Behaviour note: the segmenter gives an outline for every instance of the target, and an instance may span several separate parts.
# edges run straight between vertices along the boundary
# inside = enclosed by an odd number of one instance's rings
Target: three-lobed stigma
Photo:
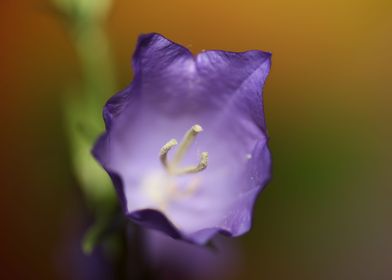
[[[199,162],[196,166],[180,167],[180,164],[189,148],[195,139],[198,134],[203,131],[202,127],[197,124],[191,127],[185,134],[178,148],[175,153],[171,162],[170,163],[167,157],[169,152],[172,148],[178,144],[177,139],[172,139],[162,146],[160,153],[160,159],[167,172],[172,175],[179,175],[197,173],[202,171],[207,168],[208,164],[208,152],[201,152]]]

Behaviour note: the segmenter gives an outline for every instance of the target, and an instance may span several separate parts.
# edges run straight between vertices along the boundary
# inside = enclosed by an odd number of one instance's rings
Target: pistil
[[[184,136],[184,137],[180,144],[178,149],[175,153],[172,162],[168,162],[167,154],[172,148],[178,144],[176,139],[172,139],[163,146],[160,151],[160,159],[163,165],[169,174],[175,175],[179,175],[196,173],[200,172],[206,168],[208,164],[208,153],[203,151],[200,155],[200,159],[198,165],[194,166],[187,167],[181,168],[179,165],[183,159],[186,153],[198,134],[203,130],[200,125],[196,124],[189,129]]]
[[[166,169],[167,170],[169,170],[171,165],[168,162],[167,155],[170,150],[175,146],[178,144],[176,140],[177,139],[172,139],[168,142],[161,148],[160,153],[160,159],[163,165]]]

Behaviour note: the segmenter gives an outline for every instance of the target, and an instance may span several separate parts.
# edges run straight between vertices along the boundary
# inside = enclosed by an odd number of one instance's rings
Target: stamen
[[[176,140],[177,139],[172,139],[168,142],[161,148],[160,153],[160,159],[165,168],[169,171],[170,170],[170,166],[167,160],[167,155],[169,151],[170,150],[175,146],[178,144]]]
[[[168,151],[178,144],[176,140],[172,139],[163,146],[160,151],[160,159],[162,163],[165,168],[170,174],[179,175],[197,173],[203,170],[207,167],[208,163],[208,152],[202,152],[200,156],[200,160],[197,166],[193,166],[184,168],[178,168],[179,163],[182,161],[187,151],[197,135],[203,130],[201,126],[196,124],[197,125],[192,126],[190,130],[187,131],[178,149],[174,155],[173,161],[169,163],[167,157]]]

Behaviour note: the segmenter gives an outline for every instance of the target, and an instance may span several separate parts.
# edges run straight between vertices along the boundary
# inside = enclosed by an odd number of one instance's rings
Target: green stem
[[[74,40],[76,51],[81,62],[81,66],[83,79],[83,90],[84,94],[83,99],[86,109],[92,110],[90,116],[101,116],[101,109],[109,95],[113,94],[116,89],[116,80],[115,69],[111,53],[109,41],[106,34],[103,29],[103,24],[97,20],[87,19],[83,20],[79,19],[73,23],[71,30]]]

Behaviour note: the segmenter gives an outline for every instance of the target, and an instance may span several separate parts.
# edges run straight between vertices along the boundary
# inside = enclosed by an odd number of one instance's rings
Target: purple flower
[[[112,178],[126,213],[133,221],[146,227],[160,230],[173,237],[204,245],[217,232],[232,236],[238,236],[248,231],[251,225],[252,209],[257,196],[270,178],[271,160],[268,148],[263,108],[262,88],[270,69],[270,53],[259,51],[250,51],[239,53],[220,51],[206,51],[194,56],[184,47],[172,42],[157,33],[140,36],[133,60],[135,75],[133,83],[108,101],[103,112],[107,130],[94,147],[93,153]]]

